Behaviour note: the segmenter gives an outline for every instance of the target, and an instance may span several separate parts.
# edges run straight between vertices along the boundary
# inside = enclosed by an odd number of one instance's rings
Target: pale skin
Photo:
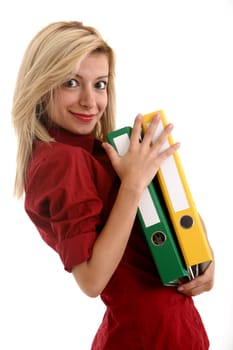
[[[152,138],[159,122],[159,114],[155,116],[141,143],[139,143],[142,117],[139,113],[135,119],[132,132],[129,150],[124,156],[119,156],[115,150],[108,143],[103,143],[103,147],[121,181],[120,187],[114,204],[107,221],[95,242],[90,259],[72,268],[73,276],[84,293],[91,297],[97,297],[106,286],[117,267],[124,253],[131,231],[137,212],[138,204],[144,189],[153,179],[163,161],[179,148],[178,142],[164,151],[160,151],[162,146],[166,141],[173,128],[172,124],[168,125],[156,142],[152,144]],[[55,91],[53,104],[48,106],[48,115],[56,124],[74,133],[84,135],[91,134],[96,124],[100,119],[107,105],[108,98],[106,88],[108,81],[108,59],[104,53],[93,53],[83,60],[78,70],[74,71],[74,78]],[[180,286],[177,290],[184,294],[194,296],[209,290],[213,287],[214,263],[210,264],[204,274],[189,282]]]

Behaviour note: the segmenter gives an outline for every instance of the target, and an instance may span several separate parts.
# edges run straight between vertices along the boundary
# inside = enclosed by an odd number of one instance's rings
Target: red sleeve
[[[25,209],[39,231],[42,237],[60,256],[66,270],[71,271],[72,267],[86,260],[90,257],[92,248],[101,223],[101,214],[103,205],[102,200],[98,194],[98,190],[95,179],[96,173],[98,169],[97,163],[89,153],[83,149],[62,144],[54,143],[45,154],[43,145],[35,151],[33,159],[28,167],[27,178],[25,189]]]

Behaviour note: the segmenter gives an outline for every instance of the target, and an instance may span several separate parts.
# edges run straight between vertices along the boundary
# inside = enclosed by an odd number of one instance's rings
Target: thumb
[[[118,161],[120,156],[119,155],[117,151],[116,151],[114,147],[107,142],[103,142],[102,145],[102,146],[107,154],[113,166],[117,164]]]

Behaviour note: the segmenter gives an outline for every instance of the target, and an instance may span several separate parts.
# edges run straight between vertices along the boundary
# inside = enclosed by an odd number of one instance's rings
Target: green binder
[[[152,181],[143,192],[139,204],[137,214],[139,220],[156,267],[163,285],[170,286],[175,286],[179,285],[181,281],[190,280],[191,278],[189,272],[186,267],[172,228],[164,208],[160,200]],[[124,155],[127,151],[130,143],[131,127],[127,126],[106,135],[107,140],[117,151],[120,155]]]

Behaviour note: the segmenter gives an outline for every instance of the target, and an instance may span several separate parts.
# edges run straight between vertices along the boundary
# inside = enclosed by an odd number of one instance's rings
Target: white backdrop
[[[233,191],[232,180],[232,134],[231,130],[233,111],[232,95],[233,85],[233,0],[164,0],[122,1],[96,0],[82,1],[77,0],[37,2],[24,0],[7,0],[0,4],[0,34],[1,38],[0,75],[1,116],[0,139],[0,157],[1,161],[0,182],[0,213],[1,217],[0,256],[1,287],[0,292],[0,319],[1,325],[0,348],[6,350],[22,349],[27,350],[51,349],[88,350],[103,314],[104,309],[99,299],[90,299],[80,291],[72,276],[64,271],[58,256],[44,244],[23,210],[23,203],[15,200],[12,196],[15,165],[15,137],[11,125],[11,103],[17,71],[26,46],[36,32],[51,21],[62,20],[78,20],[97,27],[117,52],[117,75],[118,127],[130,125],[138,112],[146,113],[163,108],[168,118],[175,126],[173,137],[181,143],[180,155],[196,204],[206,224],[210,241],[215,252],[216,264],[216,282],[213,290],[194,299],[203,318],[210,338],[212,350],[233,350],[233,287],[231,238],[233,229],[231,224]]]

